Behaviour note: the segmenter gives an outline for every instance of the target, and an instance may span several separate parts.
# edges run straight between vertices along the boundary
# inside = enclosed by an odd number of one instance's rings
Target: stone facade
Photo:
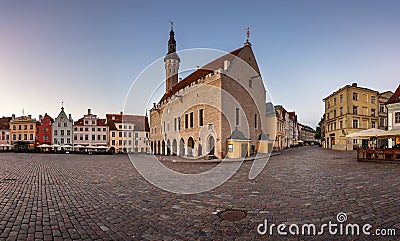
[[[37,121],[30,115],[26,116],[23,116],[15,118],[12,118],[10,122],[10,128],[11,142],[14,146],[17,142],[23,143],[21,142],[28,144],[30,148],[33,148],[34,142],[35,144],[36,131],[36,127]]]
[[[58,116],[55,119],[52,125],[52,142],[53,144],[66,145],[73,145],[73,120],[70,113],[68,117],[64,111],[64,107],[62,107],[60,112]]]
[[[108,139],[109,128],[106,124],[106,119],[100,119],[95,115],[91,113],[91,109],[88,109],[88,113],[82,118],[75,122],[73,128],[73,134],[74,138],[73,140],[74,146],[80,145],[86,148],[97,147],[107,147],[109,138]]]
[[[46,113],[44,116],[39,115],[39,122],[37,122],[36,134],[36,138],[35,145],[38,146],[42,144],[52,145],[52,124],[54,120]]]
[[[379,92],[371,89],[359,87],[355,83],[351,85],[347,85],[331,94],[324,99],[325,105],[325,118],[326,122],[325,133],[325,144],[327,148],[342,150],[353,150],[353,148],[360,147],[362,143],[362,141],[358,139],[346,138],[346,135],[359,131],[371,128],[378,128],[378,98]]]
[[[0,150],[8,150],[12,149],[11,141],[10,128],[10,122],[12,118],[13,117],[4,117],[0,118]]]
[[[146,153],[150,152],[149,135],[149,128],[148,121],[146,116],[133,115],[129,115],[121,113],[119,114],[106,114],[107,122],[108,127],[109,125],[109,147],[114,149],[115,153]]]
[[[238,49],[213,61],[189,75],[172,87],[167,89],[160,102],[154,105],[150,112],[150,143],[153,154],[170,155],[176,155],[190,157],[200,157],[208,155],[214,155],[219,158],[227,156],[227,140],[235,130],[242,132],[248,140],[248,152],[243,155],[250,155],[256,153],[258,140],[262,133],[273,132],[267,128],[265,110],[266,92],[250,43],[246,42],[245,46]]]
[[[386,103],[387,110],[388,114],[388,130],[398,130],[400,133],[400,85],[399,85],[395,92],[389,99]],[[392,139],[389,139],[388,146],[390,148],[391,148],[395,145],[400,144],[400,142],[397,137]]]

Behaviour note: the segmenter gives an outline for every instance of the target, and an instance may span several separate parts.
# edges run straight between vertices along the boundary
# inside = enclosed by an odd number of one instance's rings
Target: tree
[[[321,138],[321,127],[319,126],[316,127],[316,132],[314,137],[316,137],[314,138],[320,140]]]

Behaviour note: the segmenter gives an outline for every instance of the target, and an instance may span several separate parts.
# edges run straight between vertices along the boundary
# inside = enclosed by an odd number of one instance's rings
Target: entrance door
[[[241,145],[241,157],[246,157],[248,153],[248,144],[244,143],[242,144]]]

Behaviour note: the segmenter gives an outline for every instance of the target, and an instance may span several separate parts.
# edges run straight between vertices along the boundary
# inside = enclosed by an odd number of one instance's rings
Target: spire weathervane
[[[169,21],[171,26],[171,31],[173,31],[173,21]]]
[[[247,46],[245,45],[251,46],[251,43],[249,41],[250,32],[250,28],[248,27],[244,30],[246,30],[246,41],[244,45]]]

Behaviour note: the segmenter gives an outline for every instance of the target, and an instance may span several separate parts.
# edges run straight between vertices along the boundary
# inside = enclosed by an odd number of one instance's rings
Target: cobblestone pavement
[[[205,193],[188,195],[179,195],[160,190],[143,179],[135,169],[126,155],[103,156],[0,153],[0,240],[63,240],[67,239],[88,240],[250,240],[258,239],[287,240],[400,240],[400,164],[380,163],[363,163],[355,161],[355,153],[320,149],[316,147],[303,147],[284,150],[282,154],[271,158],[262,173],[252,181],[247,178],[252,162],[245,162],[234,176],[224,184],[213,190]],[[331,236],[278,236],[276,229],[273,235],[259,235],[256,227],[267,219],[269,223],[299,224],[312,223],[317,226],[330,221],[338,223],[335,216],[341,212],[347,213],[347,223],[372,224],[371,230],[389,228],[396,229],[396,236],[347,236],[343,235]],[[182,163],[168,162],[167,165],[178,171],[197,170],[208,170],[216,164]],[[215,214],[218,210],[228,210],[235,209],[246,211],[247,217],[239,221],[225,221]],[[146,161],[147,156],[136,156]]]

